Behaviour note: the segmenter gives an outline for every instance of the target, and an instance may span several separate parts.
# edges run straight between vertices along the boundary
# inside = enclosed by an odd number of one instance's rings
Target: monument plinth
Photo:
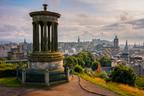
[[[58,51],[58,18],[60,18],[60,14],[53,12],[47,11],[47,4],[43,4],[44,9],[43,11],[39,11],[31,12],[30,15],[32,17],[33,33],[33,52],[30,54],[29,59],[29,68],[27,69],[26,70],[25,78],[23,79],[26,83],[26,81],[35,82],[35,80],[31,78],[37,77],[38,77],[38,74],[43,80],[37,80],[40,81],[45,81],[45,83],[49,83],[46,85],[49,85],[50,81],[52,82],[55,81],[61,81],[66,75],[66,73],[64,73],[63,60],[63,54]],[[36,79],[38,78],[34,78]]]

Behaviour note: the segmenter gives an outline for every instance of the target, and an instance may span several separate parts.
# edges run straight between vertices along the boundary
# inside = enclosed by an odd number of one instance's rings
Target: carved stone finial
[[[44,10],[45,11],[47,11],[47,7],[48,5],[47,4],[43,4]]]

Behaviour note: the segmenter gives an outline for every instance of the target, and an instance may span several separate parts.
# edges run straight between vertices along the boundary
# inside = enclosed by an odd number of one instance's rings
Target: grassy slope
[[[8,77],[10,78],[0,78],[0,85],[11,87],[20,87],[21,85],[21,84],[17,79],[13,77]]]
[[[114,83],[115,82],[110,82],[106,83],[105,80],[101,79],[102,78],[91,77],[86,74],[79,74],[79,76],[86,80],[87,80],[95,84],[110,90],[117,93],[122,96],[144,96],[144,90],[141,90],[137,88],[122,84]]]
[[[137,77],[136,82],[137,87],[142,88],[144,88],[144,77]]]

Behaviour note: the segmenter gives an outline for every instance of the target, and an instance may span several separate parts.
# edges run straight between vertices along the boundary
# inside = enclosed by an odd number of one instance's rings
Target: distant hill
[[[13,42],[9,41],[0,40],[0,45],[3,44],[8,44]]]

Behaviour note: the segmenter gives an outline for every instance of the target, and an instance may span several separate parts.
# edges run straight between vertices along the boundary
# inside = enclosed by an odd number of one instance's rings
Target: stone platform
[[[64,58],[62,53],[58,52],[44,52],[46,53],[39,52],[41,53],[37,52],[36,53],[32,53],[30,56],[30,60],[28,61],[30,61],[29,66],[29,68],[36,69],[40,69],[52,71],[53,70],[64,70],[63,63],[63,58]]]

